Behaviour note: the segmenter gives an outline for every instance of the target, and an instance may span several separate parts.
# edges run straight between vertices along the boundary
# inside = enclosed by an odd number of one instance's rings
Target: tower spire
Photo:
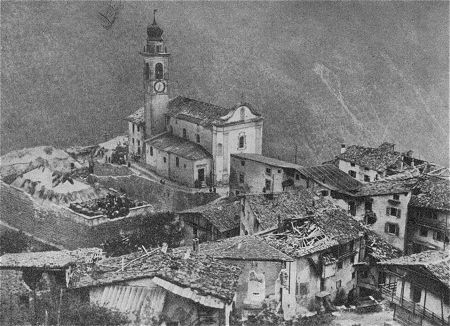
[[[157,9],[154,9],[153,12],[153,25],[157,25],[156,20],[156,15]]]

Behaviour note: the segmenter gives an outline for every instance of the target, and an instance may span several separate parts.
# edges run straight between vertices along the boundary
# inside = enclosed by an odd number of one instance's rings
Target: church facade
[[[211,187],[228,185],[230,170],[230,155],[234,153],[262,153],[263,118],[259,112],[248,103],[242,103],[229,108],[222,107],[190,98],[179,96],[169,99],[170,90],[169,75],[169,54],[162,38],[163,31],[158,25],[154,19],[152,24],[147,27],[147,41],[141,54],[143,58],[143,83],[145,95],[144,107],[139,109],[127,118],[128,122],[129,144],[129,156],[144,163],[147,168],[162,176],[190,187]]]

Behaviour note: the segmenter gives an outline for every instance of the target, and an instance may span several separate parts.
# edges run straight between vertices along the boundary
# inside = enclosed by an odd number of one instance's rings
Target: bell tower
[[[143,56],[143,84],[145,95],[144,115],[145,127],[145,138],[149,138],[165,131],[165,117],[169,100],[169,85],[168,80],[169,54],[162,38],[163,31],[156,22],[156,8],[153,14],[153,23],[148,25],[147,30],[147,41],[142,52],[139,53]]]

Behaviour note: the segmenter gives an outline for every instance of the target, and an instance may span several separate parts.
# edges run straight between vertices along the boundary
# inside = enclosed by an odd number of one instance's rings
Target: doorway
[[[198,181],[202,183],[205,181],[205,169],[203,168],[199,169],[198,170]]]

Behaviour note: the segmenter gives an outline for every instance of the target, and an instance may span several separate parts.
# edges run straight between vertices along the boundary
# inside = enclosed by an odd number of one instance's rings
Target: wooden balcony
[[[437,314],[426,308],[416,303],[403,298],[398,297],[395,293],[396,289],[396,284],[391,283],[389,284],[381,284],[380,287],[381,292],[384,298],[388,300],[392,303],[406,310],[414,317],[420,320],[426,320],[434,325],[441,326],[446,326],[450,325],[449,320],[439,314]],[[417,325],[421,325],[421,323]]]

